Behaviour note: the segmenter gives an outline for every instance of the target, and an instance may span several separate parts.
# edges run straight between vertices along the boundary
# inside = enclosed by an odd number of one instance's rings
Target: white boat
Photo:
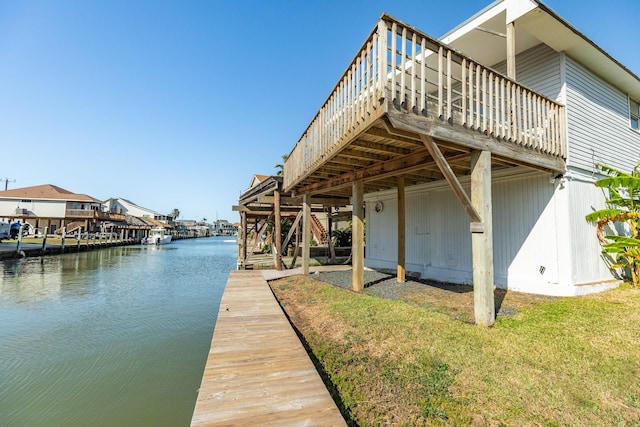
[[[142,244],[151,245],[157,245],[166,244],[170,243],[172,239],[172,235],[171,235],[169,230],[161,227],[157,227],[150,229],[148,237],[142,239]]]

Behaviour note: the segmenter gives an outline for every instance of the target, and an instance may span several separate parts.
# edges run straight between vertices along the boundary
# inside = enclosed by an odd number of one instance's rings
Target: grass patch
[[[596,295],[537,303],[523,308],[514,316],[499,317],[493,329],[484,329],[458,321],[433,309],[421,307],[401,301],[355,293],[303,276],[271,282],[273,290],[330,382],[345,416],[352,425],[366,426],[393,425],[417,426],[426,425],[547,425],[551,426],[588,425],[640,426],[640,290],[619,289]]]

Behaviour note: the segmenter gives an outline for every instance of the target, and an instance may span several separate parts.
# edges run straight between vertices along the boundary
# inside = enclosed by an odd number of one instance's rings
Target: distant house
[[[172,225],[173,219],[170,215],[162,214],[147,208],[142,207],[124,198],[111,198],[106,200],[103,204],[109,212],[120,213],[146,219],[154,220],[166,225]]]
[[[226,220],[217,220],[214,224],[214,231],[215,235],[222,235],[229,236],[236,235],[238,231],[238,226],[230,223]]]
[[[99,222],[115,218],[101,211],[101,201],[84,194],[77,194],[54,185],[46,184],[42,185],[0,191],[0,218],[12,221],[18,221],[29,224],[37,233],[43,233],[46,226],[49,233],[53,233],[65,226],[69,232],[80,227],[85,231],[95,231],[99,229]]]

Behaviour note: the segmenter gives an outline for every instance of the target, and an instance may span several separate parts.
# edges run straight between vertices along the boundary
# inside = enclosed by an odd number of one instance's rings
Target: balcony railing
[[[92,210],[82,209],[66,209],[65,216],[68,218],[93,219],[107,220],[116,221],[124,221],[126,218],[126,216],[122,214]]]
[[[94,210],[78,209],[66,209],[65,216],[68,218],[75,218],[90,219],[97,218],[99,213],[99,212]]]
[[[566,152],[563,123],[564,109],[562,105],[527,88],[499,73],[448,47],[437,40],[385,14],[380,20],[301,137],[285,162],[284,186],[287,190],[319,167],[356,134],[386,112],[387,102],[391,101],[404,112],[427,117],[436,117],[451,124],[463,125],[510,144],[514,144],[541,154],[566,158]]]

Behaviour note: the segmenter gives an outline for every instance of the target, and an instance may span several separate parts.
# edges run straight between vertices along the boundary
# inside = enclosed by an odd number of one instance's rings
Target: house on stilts
[[[307,219],[314,198],[350,197],[353,205],[353,289],[362,290],[364,266],[396,269],[399,282],[404,280],[406,270],[419,272],[423,278],[473,285],[476,323],[491,326],[495,317],[493,287],[552,295],[578,295],[603,290],[617,285],[601,256],[594,228],[583,219],[587,213],[604,206],[605,194],[593,185],[599,162],[630,171],[640,158],[640,78],[544,4],[535,0],[497,0],[438,40],[384,13],[290,153],[284,165],[283,190],[303,199],[303,213]],[[364,248],[364,218],[366,222],[366,255]],[[309,254],[308,238],[302,252]],[[302,267],[308,272],[308,256]]]

